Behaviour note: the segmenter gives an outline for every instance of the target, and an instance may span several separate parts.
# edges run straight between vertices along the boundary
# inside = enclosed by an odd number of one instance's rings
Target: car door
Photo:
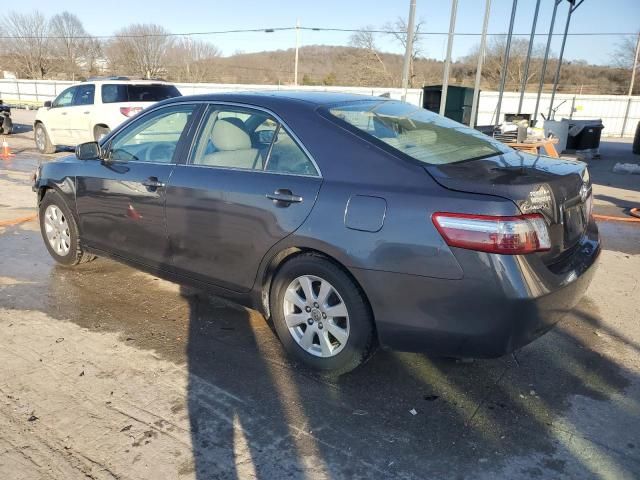
[[[82,84],[77,86],[73,101],[71,106],[67,108],[70,127],[70,136],[73,141],[72,144],[73,145],[94,140],[93,132],[91,127],[92,115],[95,97],[95,84]]]
[[[74,86],[67,89],[60,93],[52,103],[51,107],[48,111],[45,127],[52,137],[52,141],[56,144],[63,145],[69,145],[74,143],[72,138],[71,129],[71,122],[69,114],[72,107],[75,94],[78,87]]]
[[[322,180],[315,164],[304,148],[275,116],[262,110],[228,105],[211,105],[206,112],[187,163],[177,165],[167,187],[166,216],[174,268],[180,272],[234,291],[248,291],[253,285],[259,264],[266,253],[274,244],[298,228],[309,214],[315,202]]]
[[[185,144],[185,140],[198,109],[198,104],[178,104],[157,108],[138,118],[119,131],[103,145],[105,160],[88,161],[83,174],[76,177],[76,199],[82,238],[90,246],[157,268],[165,266],[169,260],[168,245],[164,213],[166,185]]]

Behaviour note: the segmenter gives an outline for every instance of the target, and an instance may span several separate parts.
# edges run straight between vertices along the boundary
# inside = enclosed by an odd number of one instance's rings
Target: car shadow
[[[470,362],[433,358],[427,355],[381,351],[363,366],[339,378],[322,377],[287,358],[271,326],[260,314],[191,288],[170,285],[104,258],[72,270],[51,265],[37,232],[14,229],[0,235],[0,247],[5,254],[2,275],[19,281],[1,286],[0,307],[17,310],[39,310],[56,319],[73,322],[92,331],[116,331],[129,344],[186,367],[188,382],[185,401],[191,438],[192,458],[179,468],[182,475],[200,480],[259,478],[561,478],[632,478],[640,469],[640,448],[636,437],[640,421],[640,379],[631,366],[638,358],[638,344],[612,330],[588,297],[559,326],[512,357]]]

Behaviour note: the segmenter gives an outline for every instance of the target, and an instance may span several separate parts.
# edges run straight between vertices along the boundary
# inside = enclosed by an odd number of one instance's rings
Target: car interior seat
[[[262,169],[262,156],[259,150],[252,147],[250,136],[242,128],[226,119],[221,119],[216,121],[211,131],[210,140],[216,151],[206,154],[200,163],[204,165],[221,166],[249,169]]]

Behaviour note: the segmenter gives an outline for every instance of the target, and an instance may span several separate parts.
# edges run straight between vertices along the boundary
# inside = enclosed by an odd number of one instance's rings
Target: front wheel
[[[277,334],[288,353],[315,369],[335,375],[340,375],[354,369],[369,357],[374,347],[373,318],[365,295],[349,275],[341,268],[323,257],[313,254],[302,254],[286,262],[276,275],[272,286],[270,310]]]
[[[48,135],[47,131],[42,123],[37,123],[34,130],[34,135],[36,147],[40,153],[45,154],[50,154],[55,153],[56,147],[51,142]]]
[[[90,261],[95,257],[84,250],[79,237],[77,225],[73,216],[60,194],[52,190],[48,190],[40,204],[39,211],[39,217],[41,233],[50,254],[58,263],[67,266],[73,266]]]

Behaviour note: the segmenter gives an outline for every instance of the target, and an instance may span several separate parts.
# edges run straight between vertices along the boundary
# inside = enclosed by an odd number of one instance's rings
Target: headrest
[[[251,149],[251,141],[249,135],[242,129],[228,121],[222,120],[217,120],[214,125],[211,134],[211,139],[216,149],[223,151],[227,151]]]

